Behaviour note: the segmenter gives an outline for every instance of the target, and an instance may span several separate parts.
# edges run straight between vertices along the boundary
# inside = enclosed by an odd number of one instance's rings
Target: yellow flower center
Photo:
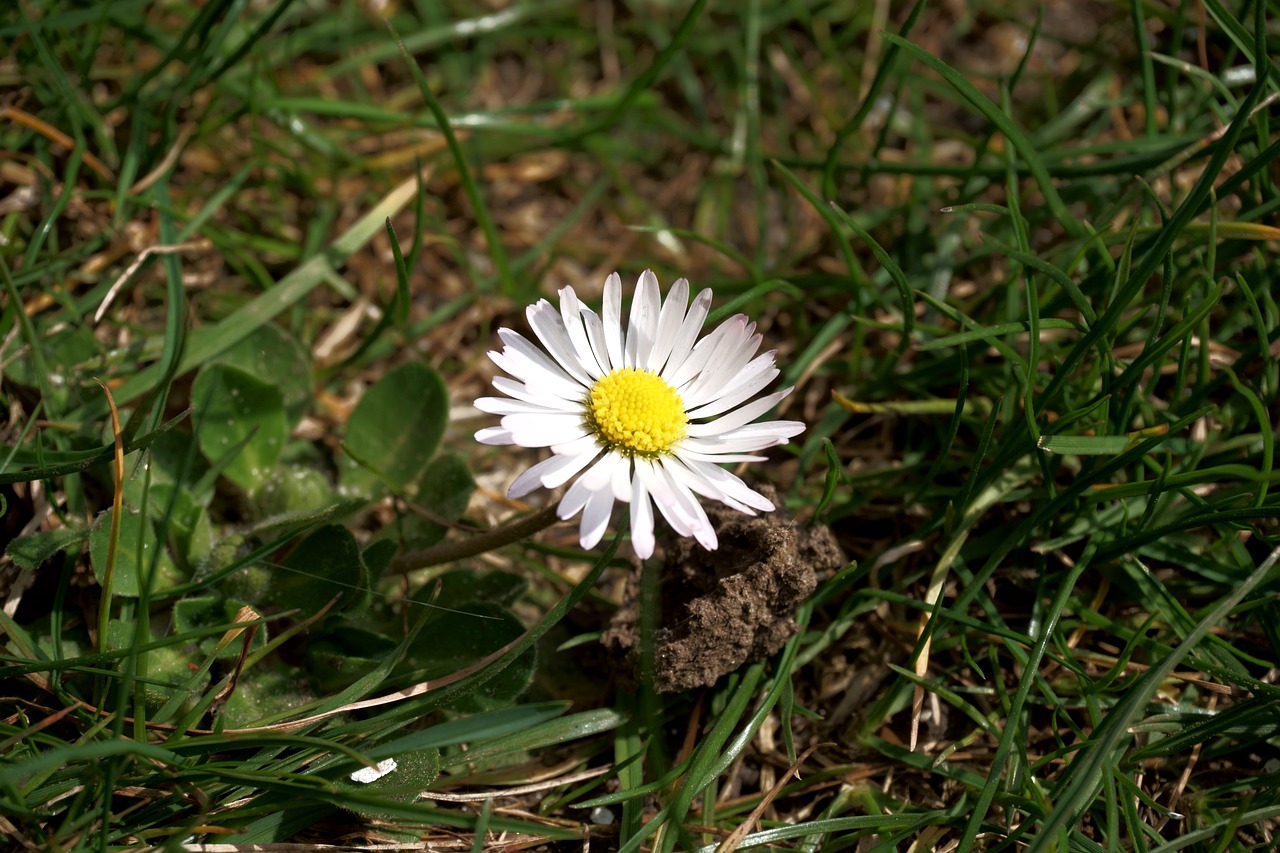
[[[598,380],[591,389],[587,403],[587,425],[612,447],[630,455],[659,455],[669,450],[671,446],[685,435],[688,420],[681,397],[670,384],[657,374],[633,368],[623,368],[615,370]]]

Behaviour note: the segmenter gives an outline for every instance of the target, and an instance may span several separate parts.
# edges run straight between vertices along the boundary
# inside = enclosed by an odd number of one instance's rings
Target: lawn
[[[1275,4],[1226,0],[1109,3],[567,0],[17,0],[0,18],[0,836],[5,850],[1036,851],[1275,850],[1280,836],[1280,501],[1271,491],[1280,389],[1278,134],[1269,128],[1280,92]],[[656,400],[608,355],[618,272],[629,365],[663,361],[634,330],[671,331],[665,387],[685,424],[630,445],[625,394]],[[538,358],[618,382],[547,416],[557,385],[528,382],[530,401],[503,397]],[[571,463],[537,425],[560,425],[624,462],[622,475],[531,481]],[[721,433],[693,404],[705,400],[765,395],[745,431]],[[704,349],[671,344],[686,299],[707,287]],[[569,332],[577,366],[525,353],[513,332],[543,348],[547,324]],[[668,461],[719,440],[726,467],[702,460]],[[728,368],[751,344],[761,388]],[[679,306],[676,325],[645,325],[659,305]],[[675,380],[677,354],[701,365],[689,385]]]

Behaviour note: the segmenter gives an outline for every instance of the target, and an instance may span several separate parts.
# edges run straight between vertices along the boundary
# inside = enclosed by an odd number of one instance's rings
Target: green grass
[[[13,850],[180,849],[182,844],[385,843],[447,847],[647,850],[759,849],[1160,851],[1273,849],[1280,824],[1280,632],[1274,444],[1280,385],[1276,267],[1275,10],[1265,4],[995,4],[894,6],[851,2],[395,4],[388,28],[369,4],[353,2],[28,2],[0,11],[0,187],[0,495],[6,555],[0,566],[0,835]],[[780,653],[688,694],[626,689],[596,645],[627,571],[624,530],[593,554],[536,510],[514,518],[500,493],[535,454],[473,442],[496,327],[524,328],[523,306],[570,283],[594,302],[606,273],[645,270],[716,289],[714,320],[742,310],[756,319],[794,392],[782,410],[810,427],[751,473],[779,485],[799,522],[829,524],[850,559],[794,615],[800,629]],[[401,769],[368,786],[349,781],[350,772],[391,757]]]

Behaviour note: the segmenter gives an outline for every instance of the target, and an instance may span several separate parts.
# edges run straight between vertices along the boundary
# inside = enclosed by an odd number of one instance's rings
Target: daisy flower
[[[580,542],[591,550],[603,537],[616,500],[630,505],[632,548],[643,559],[654,552],[654,504],[676,533],[694,537],[708,550],[717,548],[717,535],[697,497],[712,498],[747,514],[775,509],[772,503],[719,465],[765,458],[754,454],[803,432],[804,424],[794,421],[755,421],[791,392],[791,388],[755,398],[778,374],[773,350],[756,356],[762,337],[744,315],[733,316],[699,340],[713,295],[705,288],[689,303],[689,282],[680,278],[663,301],[655,274],[646,270],[639,278],[625,330],[622,323],[621,280],[616,272],[605,283],[602,316],[581,304],[571,286],[559,290],[559,310],[544,299],[526,309],[528,321],[542,348],[513,330],[498,329],[504,349],[488,355],[509,377],[495,377],[492,385],[507,397],[482,397],[474,404],[482,411],[502,416],[500,426],[479,430],[475,439],[486,444],[550,448],[553,455],[518,476],[508,491],[516,499],[541,486],[552,490],[573,480],[556,509],[562,520],[581,512]]]

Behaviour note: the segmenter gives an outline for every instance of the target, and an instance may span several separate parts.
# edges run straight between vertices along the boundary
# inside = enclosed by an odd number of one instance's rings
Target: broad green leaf
[[[564,715],[571,705],[569,701],[552,701],[517,705],[479,713],[466,717],[448,720],[369,749],[369,757],[375,760],[395,756],[401,752],[429,748],[437,748],[480,743],[527,731]]]
[[[176,558],[184,565],[191,565],[206,555],[212,546],[212,527],[206,509],[214,496],[212,477],[208,477],[209,465],[195,447],[195,437],[187,431],[173,430],[160,435],[146,450],[133,454],[125,460],[126,471],[138,470],[134,462],[141,457],[143,465],[137,476],[126,477],[124,483],[124,499],[127,504],[141,507],[145,504],[149,516],[158,524],[168,517],[168,529],[162,532],[173,545]]]
[[[397,492],[413,491],[408,487],[417,482],[437,448],[447,423],[448,393],[443,380],[437,372],[425,365],[411,362],[392,369],[366,391],[348,421],[344,443],[345,453],[340,462],[342,488],[349,493],[363,495],[380,495],[389,488]]]
[[[481,762],[510,753],[531,751],[572,741],[615,729],[627,722],[627,715],[610,708],[600,708],[563,717],[542,723],[488,742],[474,745],[465,752],[452,753],[446,760],[447,765],[469,764],[475,762]]]
[[[333,487],[328,478],[321,470],[305,465],[285,465],[276,467],[253,496],[259,517],[269,517],[287,513],[313,511],[329,505],[333,498]]]
[[[314,683],[322,693],[327,694],[344,689],[375,668],[380,661],[395,650],[397,642],[389,637],[344,621],[308,644],[306,651],[306,661]]]
[[[205,507],[212,499],[214,491],[211,484],[204,481],[211,467],[194,446],[195,438],[191,432],[175,429],[161,434],[144,450],[126,457],[126,471],[134,470],[133,460],[142,458],[149,486],[181,484],[184,491],[190,492],[193,502]],[[140,472],[138,476],[126,478],[125,487],[126,500],[140,498],[144,479]],[[156,503],[153,495],[148,502]]]
[[[253,525],[252,532],[259,536],[279,535],[298,532],[310,526],[337,519],[351,514],[364,506],[366,501],[362,499],[342,499],[324,506],[312,509],[303,509],[287,511],[264,519]]]
[[[19,567],[34,570],[57,553],[88,538],[89,528],[61,528],[56,530],[38,531],[12,540],[4,551]]]
[[[111,589],[113,596],[136,597],[140,594],[140,584],[150,570],[154,556],[159,548],[159,556],[151,589],[152,594],[182,583],[183,577],[157,539],[153,523],[139,512],[126,506],[121,518]],[[89,536],[91,563],[96,578],[100,584],[104,583],[111,527],[112,510],[106,510],[97,516]]]
[[[234,599],[211,595],[201,595],[181,599],[174,603],[173,613],[174,631],[179,634],[212,627],[227,626],[237,621],[237,616],[244,602]],[[238,640],[228,644],[220,651],[216,651],[221,636],[210,636],[200,641],[199,647],[204,655],[216,653],[220,659],[238,658],[243,648],[243,640]],[[257,650],[263,648],[267,641],[267,625],[260,625],[253,633],[250,649]]]
[[[226,477],[247,491],[254,492],[271,477],[288,432],[282,397],[278,389],[236,368],[220,365],[211,365],[201,370],[193,385],[191,397],[198,415],[200,448],[211,461],[219,459],[239,444],[243,445],[222,471]]]
[[[387,569],[398,550],[396,544],[392,540],[383,539],[372,543],[362,551],[362,558],[369,572],[370,576],[375,583],[380,579]]]
[[[438,778],[441,768],[441,756],[437,749],[424,749],[393,755],[395,767],[384,775],[368,783],[353,780],[348,772],[334,781],[339,791],[356,791],[366,794],[380,794],[393,802],[413,803]],[[355,813],[374,818],[391,818],[389,814],[377,806],[351,802],[343,807]]]
[[[300,669],[277,664],[273,666],[269,659],[254,667],[251,678],[242,678],[218,715],[227,728],[249,727],[264,719],[277,716],[309,702],[314,698],[307,678]]]
[[[219,356],[215,362],[239,369],[266,384],[274,386],[280,391],[289,426],[297,424],[313,400],[311,361],[306,351],[294,336],[276,324],[269,323],[262,326]]]
[[[347,611],[367,603],[370,593],[368,573],[362,561],[359,547],[350,531],[341,525],[329,524],[318,529],[301,542],[282,562],[269,570],[272,578],[265,603],[284,609],[300,610],[296,618],[303,619],[315,613],[336,596],[341,596],[332,612]]]
[[[427,596],[433,593],[438,582],[440,589],[439,595],[434,600],[434,605],[460,610],[469,601],[480,601],[496,603],[509,607],[528,589],[528,582],[526,578],[510,572],[500,571],[478,572],[468,569],[458,569],[446,572],[434,578],[414,596],[414,600],[423,602]]]
[[[149,710],[155,712],[174,699],[181,699],[180,709],[188,709],[198,700],[211,681],[208,671],[199,668],[199,657],[178,646],[168,645],[153,649],[143,654],[144,664],[138,679],[143,688],[143,698]]]
[[[445,523],[457,520],[465,512],[475,485],[475,481],[465,461],[459,454],[448,452],[438,456],[429,463],[416,484],[416,495],[409,500],[410,506],[395,524],[389,526],[385,535],[395,538],[404,547],[410,549],[426,548],[436,544],[444,537],[449,529]]]
[[[441,612],[427,624],[411,646],[406,665],[415,670],[415,679],[438,678],[473,664],[523,635],[525,627],[503,607],[495,603],[472,600],[460,603],[453,609]],[[479,690],[461,698],[451,706],[457,710],[474,712],[506,705],[524,693],[531,682],[536,661],[536,649],[530,649]]]

